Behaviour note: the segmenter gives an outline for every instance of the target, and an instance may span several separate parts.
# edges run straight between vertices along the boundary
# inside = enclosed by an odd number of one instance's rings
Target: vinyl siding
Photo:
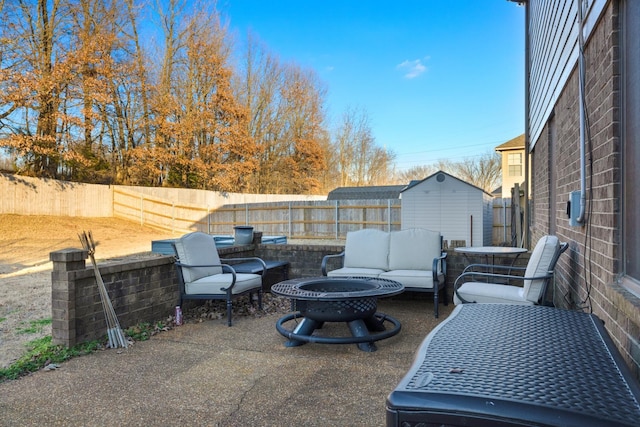
[[[481,246],[485,244],[491,244],[492,236],[492,222],[491,197],[479,189],[459,180],[449,177],[443,182],[439,182],[433,177],[418,184],[402,193],[402,228],[424,228],[440,232],[446,241],[465,241],[467,245]],[[473,236],[471,236],[472,230],[471,221],[473,221]]]
[[[529,45],[529,138],[532,148],[539,138],[546,122],[572,71],[576,67],[579,53],[578,38],[578,2],[583,4],[585,27],[584,36],[587,40],[599,16],[608,0],[530,0],[528,4],[529,12],[529,27],[528,31]]]

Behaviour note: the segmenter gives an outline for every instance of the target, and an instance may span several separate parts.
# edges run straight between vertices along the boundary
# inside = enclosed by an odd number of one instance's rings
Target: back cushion
[[[352,268],[356,267],[363,268],[371,268],[388,270],[389,233],[374,229],[363,229],[358,231],[348,232],[346,237],[344,267]]]
[[[433,266],[433,259],[441,255],[441,237],[439,232],[425,229],[415,228],[392,232],[390,238],[389,270],[432,270]]]
[[[183,236],[175,242],[175,245],[178,258],[181,263],[191,265],[220,265],[220,260],[215,243],[214,238],[207,234],[200,232],[195,232]],[[182,267],[183,278],[185,282],[192,282],[204,277],[222,273],[222,267]]]
[[[555,236],[548,235],[541,238],[536,245],[532,253],[525,272],[525,277],[537,277],[546,275],[551,268],[551,264],[556,252],[559,248],[559,239]],[[524,280],[524,295],[526,299],[532,302],[538,302],[544,285],[544,280]]]

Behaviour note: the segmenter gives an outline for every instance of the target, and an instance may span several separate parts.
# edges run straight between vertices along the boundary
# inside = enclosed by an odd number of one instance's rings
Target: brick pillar
[[[86,259],[89,253],[85,250],[77,249],[65,249],[56,251],[50,253],[50,259],[53,263],[52,277],[52,340],[54,344],[60,344],[70,348],[76,344],[76,288],[75,277],[72,271],[83,270],[86,268]]]

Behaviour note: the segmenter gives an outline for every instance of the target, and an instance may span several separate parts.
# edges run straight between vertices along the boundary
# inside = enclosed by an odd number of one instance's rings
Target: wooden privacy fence
[[[292,239],[343,239],[348,231],[364,228],[375,228],[385,231],[401,230],[401,201],[397,199],[344,200],[336,201],[318,200],[318,196],[288,195],[256,195],[219,193],[201,190],[115,186],[73,183],[0,173],[0,213],[8,214],[95,217],[118,217],[178,234],[198,230],[212,234],[231,235],[235,225],[250,225],[265,235],[287,236]],[[506,243],[514,246],[522,229],[521,210],[513,210],[519,206],[510,199],[498,199],[493,202],[493,224],[492,243],[498,245]],[[524,200],[515,200],[522,205]],[[511,220],[520,217],[520,222]]]
[[[177,233],[196,231],[226,235],[233,234],[233,227],[239,225],[250,225],[265,235],[284,235],[294,239],[343,239],[348,231],[364,228],[376,228],[386,231],[399,230],[401,225],[400,200],[391,200],[299,201],[235,204],[225,205],[214,209],[196,205],[173,203],[169,201],[117,188],[114,192],[114,216],[139,222],[141,224]]]
[[[512,206],[512,200],[508,198],[497,198],[493,200],[493,224],[492,243],[495,245],[507,245],[512,246],[513,237],[512,236],[512,215],[513,211]]]
[[[265,235],[284,235],[291,239],[343,239],[348,231],[364,228],[375,228],[385,231],[401,230],[401,201],[394,199],[384,199],[328,201],[300,201],[230,204],[215,208],[209,208],[193,204],[177,203],[136,192],[120,189],[114,189],[114,216],[135,221],[141,224],[181,234],[193,231],[201,231],[217,235],[233,235],[233,226],[250,225]],[[510,199],[495,199],[493,206],[493,231],[492,242],[497,245],[508,244],[512,241],[511,224],[512,211]]]

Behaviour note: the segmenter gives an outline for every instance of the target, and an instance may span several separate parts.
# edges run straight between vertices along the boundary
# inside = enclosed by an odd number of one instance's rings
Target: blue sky
[[[358,108],[367,111],[376,144],[396,152],[396,166],[401,170],[446,159],[458,161],[490,152],[498,145],[524,132],[524,8],[505,0],[439,0],[382,1],[368,0],[218,0],[218,9],[241,41],[250,30],[280,59],[314,69],[327,88],[327,116],[334,125],[348,108]]]

